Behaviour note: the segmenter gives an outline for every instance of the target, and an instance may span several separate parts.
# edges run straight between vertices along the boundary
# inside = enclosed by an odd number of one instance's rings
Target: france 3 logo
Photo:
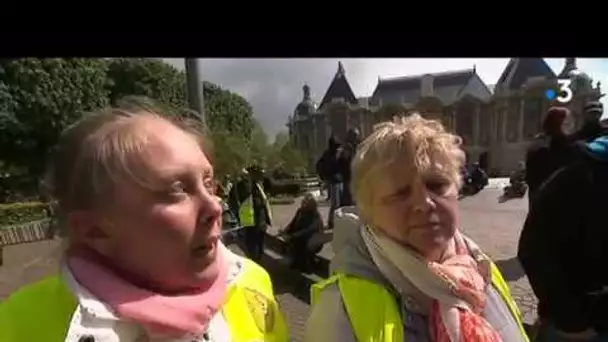
[[[572,81],[569,79],[558,79],[557,82],[559,86],[559,93],[552,89],[548,89],[545,94],[547,99],[551,101],[555,100],[560,103],[567,104],[572,100],[573,96],[573,92],[571,86]]]

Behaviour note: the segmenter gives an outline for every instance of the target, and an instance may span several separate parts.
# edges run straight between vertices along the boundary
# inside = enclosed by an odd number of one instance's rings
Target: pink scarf
[[[109,306],[120,318],[136,322],[141,325],[151,338],[179,338],[189,336],[196,336],[205,332],[211,319],[223,305],[227,287],[227,268],[225,264],[225,248],[219,243],[217,253],[217,262],[220,270],[218,276],[203,287],[198,293],[170,296],[158,294],[136,286],[120,277],[101,261],[99,257],[87,252],[72,255],[67,259],[68,266],[77,282],[103,303]]]
[[[443,307],[437,299],[433,301],[429,317],[431,340],[437,342],[451,342],[455,339],[466,342],[502,342],[501,338],[497,331],[492,327],[482,315],[487,300],[486,289],[491,281],[489,264],[487,260],[476,261],[471,255],[461,235],[457,233],[454,238],[455,246],[455,253],[447,257],[440,263],[429,263],[429,269],[448,284],[451,294],[463,300],[469,304],[470,310],[463,309],[458,307]]]
[[[362,236],[374,262],[385,276],[394,284],[398,284],[405,277],[424,294],[432,299],[429,315],[429,324],[430,340],[434,342],[501,342],[501,337],[483,316],[487,299],[486,290],[491,281],[489,261],[485,259],[476,246],[471,246],[471,253],[461,234],[457,232],[449,245],[441,262],[428,262],[417,253],[401,245],[375,229],[367,227],[362,230]]]

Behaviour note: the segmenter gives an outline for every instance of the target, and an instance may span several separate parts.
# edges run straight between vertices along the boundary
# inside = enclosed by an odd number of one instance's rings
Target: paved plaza
[[[512,293],[518,303],[526,323],[532,323],[535,318],[536,301],[525,276],[516,259],[517,242],[527,210],[527,199],[521,199],[498,203],[499,189],[487,189],[472,197],[464,198],[461,202],[461,223],[463,231],[477,242],[502,270],[511,287]],[[57,271],[61,252],[61,245],[59,241],[45,241],[5,248],[4,257],[4,266],[0,266],[0,300],[23,284],[32,282]],[[286,267],[284,260],[270,251],[263,263],[273,277],[277,296],[288,320],[294,341],[300,341],[308,309],[308,289],[311,282],[310,277],[298,273]],[[299,203],[291,205],[274,206],[273,213],[277,228],[282,228],[289,222]],[[328,258],[333,254],[329,243],[321,253]],[[325,219],[327,215],[327,207],[322,206],[321,210]]]

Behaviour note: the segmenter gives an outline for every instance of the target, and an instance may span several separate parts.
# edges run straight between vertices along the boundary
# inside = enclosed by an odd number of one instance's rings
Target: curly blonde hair
[[[387,169],[399,165],[412,165],[409,169],[403,170],[404,177],[411,177],[407,174],[423,174],[432,168],[434,172],[438,172],[450,180],[459,188],[461,184],[460,170],[465,160],[465,152],[461,149],[462,139],[458,136],[446,131],[445,127],[437,120],[424,119],[417,112],[408,116],[397,116],[391,121],[376,125],[373,132],[359,145],[351,166],[353,175],[351,185],[352,192],[362,214],[369,217],[369,209],[374,197],[374,189]]]

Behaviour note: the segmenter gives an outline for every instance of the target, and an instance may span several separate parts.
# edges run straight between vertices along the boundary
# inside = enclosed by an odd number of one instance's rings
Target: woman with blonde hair
[[[52,342],[69,341],[288,341],[285,324],[274,297],[270,277],[260,266],[231,252],[221,242],[221,207],[213,193],[214,177],[209,157],[210,147],[201,134],[158,114],[145,111],[131,112],[115,109],[88,115],[65,131],[61,137],[51,170],[50,185],[67,233],[68,245],[59,273],[18,290],[0,304],[0,342],[46,341]]]
[[[344,207],[336,212],[333,243],[335,255],[331,262],[331,277],[314,286],[311,294],[313,308],[306,327],[306,341],[449,342],[488,342],[492,341],[521,342],[528,340],[521,322],[520,314],[498,269],[473,241],[459,232],[458,193],[461,181],[459,170],[464,160],[464,154],[460,147],[461,139],[445,130],[440,123],[415,114],[378,125],[372,134],[360,144],[352,163],[352,189],[357,207]]]

